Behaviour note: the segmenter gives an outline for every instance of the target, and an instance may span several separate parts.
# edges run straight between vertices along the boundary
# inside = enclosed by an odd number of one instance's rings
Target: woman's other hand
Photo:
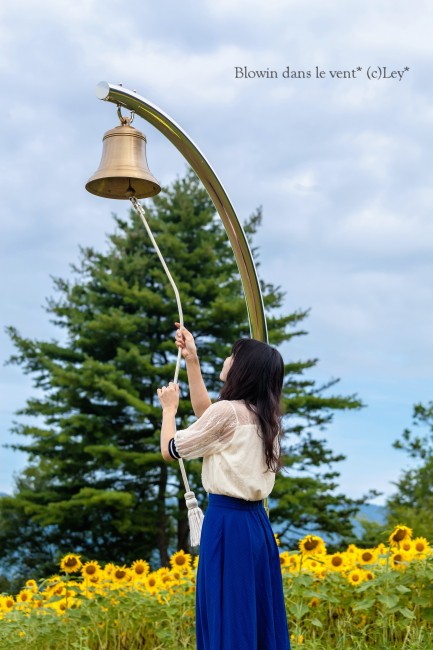
[[[168,386],[164,386],[158,389],[157,390],[157,395],[160,402],[161,406],[164,411],[173,411],[174,414],[176,414],[178,408],[179,400],[179,385],[172,382],[170,382]]]
[[[194,337],[187,329],[176,322],[175,325],[178,329],[176,333],[175,342],[178,349],[181,349],[182,355],[186,361],[194,359],[197,359],[197,349],[195,343]]]

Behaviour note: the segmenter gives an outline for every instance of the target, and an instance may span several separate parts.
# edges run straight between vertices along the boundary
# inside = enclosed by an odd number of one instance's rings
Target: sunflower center
[[[363,562],[364,561],[368,562],[371,561],[373,558],[373,556],[371,552],[364,552],[362,555]]]
[[[65,566],[67,566],[69,568],[76,566],[78,563],[76,559],[77,558],[72,557],[70,558],[68,558],[65,562]]]
[[[331,563],[332,563],[333,566],[341,566],[341,565],[343,562],[342,558],[338,556],[333,558]]]
[[[88,575],[92,575],[96,573],[96,567],[92,565],[89,566],[85,568],[87,569],[85,570]]]
[[[403,540],[406,536],[406,531],[403,529],[399,529],[394,533],[393,538],[393,539],[395,542],[399,542]]]
[[[307,539],[304,545],[307,551],[311,551],[318,547],[318,541],[313,539],[309,539],[308,541]]]

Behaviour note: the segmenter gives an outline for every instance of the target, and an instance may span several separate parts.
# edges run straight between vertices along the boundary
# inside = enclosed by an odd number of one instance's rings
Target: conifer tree
[[[17,352],[11,360],[34,378],[36,393],[19,413],[32,418],[14,427],[23,441],[14,447],[28,453],[28,465],[17,479],[14,495],[0,499],[0,553],[8,563],[49,571],[60,554],[73,551],[95,559],[127,562],[141,557],[166,564],[171,550],[188,547],[188,526],[178,465],[163,463],[159,451],[160,410],[155,389],[173,379],[176,357],[173,323],[177,320],[177,309],[171,288],[137,214],[132,211],[127,219],[115,218],[115,232],[108,238],[108,249],[102,253],[89,248],[81,249],[79,263],[73,267],[72,279],[55,279],[55,296],[47,301],[47,311],[59,331],[58,340],[40,341],[23,336],[13,327],[8,328]],[[247,315],[239,276],[227,236],[209,197],[191,171],[151,202],[149,222],[180,291],[186,324],[196,337],[206,385],[214,397],[218,395],[220,366],[235,340],[249,335]],[[335,410],[360,408],[358,398],[328,395],[335,382],[320,387],[304,374],[316,365],[316,360],[287,362],[284,397],[287,431],[284,451],[285,471],[278,476],[271,502],[271,519],[290,537],[300,527],[343,535],[350,532],[350,519],[359,504],[336,492],[338,473],[332,466],[344,458],[333,453],[315,433],[329,424]],[[284,295],[279,288],[262,282],[271,343],[278,346],[306,333],[299,328],[308,312],[281,314]],[[191,420],[185,370],[180,371],[181,397],[177,425],[184,428]],[[193,490],[201,501],[205,496],[200,485],[200,460],[186,463]],[[260,209],[243,225],[252,246],[262,218]]]

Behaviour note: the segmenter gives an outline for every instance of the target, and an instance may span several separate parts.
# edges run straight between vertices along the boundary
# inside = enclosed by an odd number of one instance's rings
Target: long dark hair
[[[284,377],[284,365],[282,357],[276,349],[265,343],[252,339],[240,339],[233,345],[232,352],[233,361],[220,394],[220,399],[231,400],[244,400],[248,408],[255,413],[259,421],[261,437],[263,439],[266,463],[269,470],[276,472],[280,469],[280,438],[282,434],[281,415],[281,396]]]

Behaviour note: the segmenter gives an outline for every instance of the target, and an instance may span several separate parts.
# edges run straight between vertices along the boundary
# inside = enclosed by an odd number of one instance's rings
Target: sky
[[[333,423],[322,433],[331,449],[348,457],[339,465],[341,491],[356,499],[373,487],[383,495],[374,502],[383,503],[409,461],[403,452],[394,450],[392,444],[411,423],[413,404],[432,400],[433,304],[433,87],[431,83],[433,7],[427,0],[354,0],[344,3],[333,0],[218,0],[149,2],[108,0],[17,0],[0,5],[0,83],[2,102],[0,129],[0,445],[12,445],[21,442],[11,430],[18,410],[34,392],[31,379],[17,366],[3,364],[14,351],[4,328],[11,325],[30,338],[49,339],[58,335],[43,306],[53,291],[52,277],[68,277],[82,245],[105,250],[107,233],[113,232],[112,213],[127,215],[129,203],[94,197],[83,186],[99,165],[103,133],[118,124],[115,105],[96,99],[95,86],[103,80],[134,89],[173,118],[199,146],[220,178],[241,221],[262,205],[264,218],[256,242],[260,249],[260,277],[281,287],[285,293],[284,310],[311,309],[304,324],[309,334],[292,342],[283,352],[287,359],[318,358],[318,364],[309,376],[320,383],[337,377],[339,394],[357,394],[365,404],[363,410],[336,414]],[[138,117],[134,125],[147,134],[149,167],[164,187],[186,172],[185,160],[159,132]],[[0,491],[12,492],[14,476],[26,465],[26,455],[6,447],[0,448]]]

